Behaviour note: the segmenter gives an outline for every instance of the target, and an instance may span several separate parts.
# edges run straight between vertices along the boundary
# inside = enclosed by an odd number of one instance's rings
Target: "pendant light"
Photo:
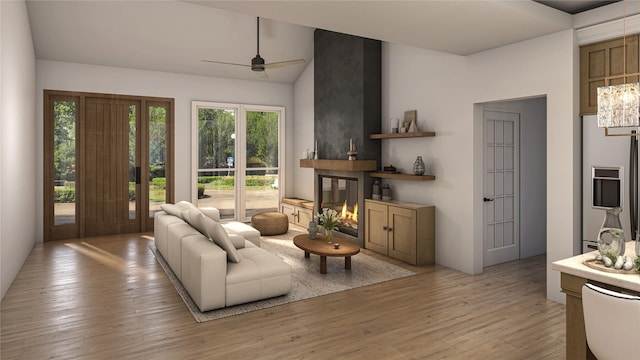
[[[599,128],[605,128],[605,136],[640,136],[635,131],[628,133],[609,133],[609,128],[628,127],[636,127],[640,126],[640,83],[631,83],[600,87],[597,90],[597,123]],[[626,1],[623,1],[624,6],[623,29],[623,79],[627,76],[637,74],[626,74]],[[604,80],[609,80],[615,77],[609,77]]]

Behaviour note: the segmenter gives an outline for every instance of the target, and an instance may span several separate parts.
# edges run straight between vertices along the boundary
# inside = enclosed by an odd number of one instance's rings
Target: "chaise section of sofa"
[[[291,288],[291,267],[279,257],[259,247],[259,233],[256,241],[254,229],[245,224],[228,227],[216,220],[217,209],[211,208],[206,211],[201,211],[189,203],[181,202],[179,206],[171,204],[164,206],[162,211],[156,213],[154,233],[158,251],[167,262],[200,310],[206,311],[287,294]],[[233,230],[246,233],[251,240],[237,233],[228,234]]]

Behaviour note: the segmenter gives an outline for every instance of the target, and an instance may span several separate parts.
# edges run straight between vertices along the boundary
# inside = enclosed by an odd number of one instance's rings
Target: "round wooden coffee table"
[[[315,254],[320,256],[320,274],[327,274],[326,265],[326,257],[345,257],[345,269],[351,269],[351,256],[358,254],[361,251],[359,246],[347,240],[343,240],[339,241],[340,246],[337,250],[332,243],[327,243],[323,234],[317,234],[315,239],[311,239],[308,234],[302,234],[294,237],[293,241],[296,246],[304,251],[305,255],[305,258],[310,258],[310,254]]]

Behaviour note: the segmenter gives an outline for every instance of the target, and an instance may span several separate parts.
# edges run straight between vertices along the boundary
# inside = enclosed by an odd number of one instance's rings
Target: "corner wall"
[[[36,216],[37,210],[36,193],[38,188],[36,182],[36,149],[33,144],[41,140],[36,138],[35,89],[36,79],[35,56],[25,1],[0,1],[0,111],[1,115],[0,129],[0,252],[1,294],[3,298],[28,255],[36,242],[36,229],[42,218]]]
[[[315,59],[312,59],[309,63],[306,68],[294,84],[294,112],[295,121],[288,122],[293,129],[294,138],[293,151],[288,153],[287,157],[292,159],[293,166],[288,168],[293,175],[293,182],[287,186],[287,197],[295,197],[311,201],[314,199],[314,170],[310,168],[300,168],[299,162],[305,150],[314,151],[314,77]]]

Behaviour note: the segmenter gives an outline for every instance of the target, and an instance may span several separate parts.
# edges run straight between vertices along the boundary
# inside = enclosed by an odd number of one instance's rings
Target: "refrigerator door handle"
[[[629,174],[629,206],[631,234],[631,239],[634,240],[638,234],[638,168],[638,136],[631,136]],[[632,131],[632,135],[637,132]]]

